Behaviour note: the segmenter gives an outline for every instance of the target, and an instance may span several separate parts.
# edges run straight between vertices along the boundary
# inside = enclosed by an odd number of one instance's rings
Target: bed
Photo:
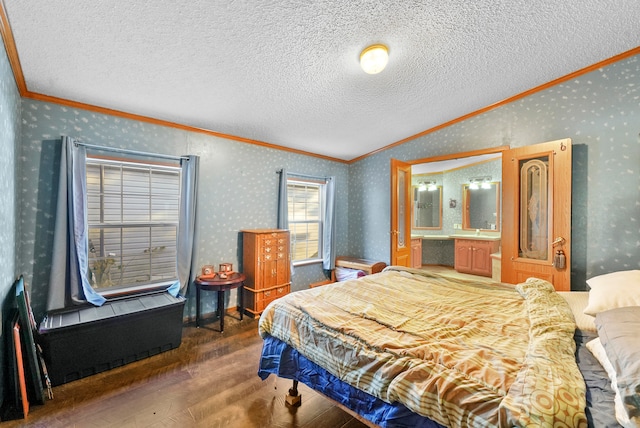
[[[587,316],[576,326],[575,306],[584,308],[586,296],[572,293],[564,297],[547,282],[533,278],[516,286],[458,279],[445,275],[398,267],[389,267],[381,273],[293,293],[271,303],[260,317],[259,332],[264,341],[258,374],[264,379],[272,374],[302,382],[329,397],[374,425],[389,427],[541,426],[596,427],[619,426],[613,411],[614,394],[606,372],[585,345],[597,337],[596,317]]]

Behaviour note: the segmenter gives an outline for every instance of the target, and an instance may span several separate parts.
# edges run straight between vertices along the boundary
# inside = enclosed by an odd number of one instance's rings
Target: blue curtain
[[[335,263],[336,241],[335,237],[336,233],[335,220],[335,177],[328,177],[325,187],[325,210],[324,214],[325,222],[323,230],[323,269],[327,271],[335,269]]]
[[[277,229],[288,230],[288,200],[287,181],[288,175],[287,171],[283,168],[280,173],[279,189],[278,196],[278,204]],[[292,278],[294,274],[293,260],[290,256],[290,271]]]
[[[280,175],[279,187],[277,227],[279,229],[288,229],[288,199],[287,184],[288,174],[286,170],[282,168]]]
[[[194,246],[197,241],[196,232],[196,206],[198,181],[199,157],[192,155],[181,161],[182,176],[180,209],[177,242],[177,263],[178,281],[168,288],[169,293],[175,296],[179,294],[184,296],[191,281],[191,277],[195,270],[193,266],[194,256]]]
[[[49,311],[87,302],[100,306],[107,300],[94,291],[88,280],[88,232],[86,206],[86,150],[84,146],[75,144],[75,140],[65,135],[62,139],[58,195],[54,235],[53,254],[47,305]]]

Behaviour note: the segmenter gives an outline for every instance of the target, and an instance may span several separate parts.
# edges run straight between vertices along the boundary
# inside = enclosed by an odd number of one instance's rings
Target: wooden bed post
[[[285,402],[287,406],[295,407],[299,407],[301,404],[301,395],[299,395],[297,387],[298,385],[298,381],[293,379],[293,383],[292,388],[289,389],[288,393],[285,397]]]

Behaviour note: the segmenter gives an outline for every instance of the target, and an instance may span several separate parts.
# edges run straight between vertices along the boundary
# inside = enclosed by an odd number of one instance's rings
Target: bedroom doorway
[[[411,220],[400,221],[402,211],[401,198],[410,198],[411,180],[406,180],[407,166],[492,153],[502,153],[502,200],[501,261],[501,282],[517,284],[532,276],[550,281],[558,291],[570,291],[571,231],[571,139],[564,139],[512,149],[505,146],[403,162],[391,159],[391,263],[406,266],[410,259],[410,250]]]
[[[572,154],[570,138],[508,150],[503,153],[503,220],[501,269],[503,282],[515,284],[525,281],[528,277],[537,277],[551,282],[557,291],[570,291],[571,231],[571,185],[572,169],[571,160]]]
[[[456,170],[461,170],[468,164],[467,160],[475,157],[479,161],[484,156],[500,154],[509,149],[508,145],[491,148],[418,159],[405,162],[395,159],[391,159],[391,213],[390,230],[391,252],[390,263],[394,265],[411,266],[411,220],[412,174],[412,167],[422,164],[441,162],[449,168]],[[454,233],[447,231],[447,227],[443,224],[442,231],[448,234]],[[464,178],[468,178],[467,174],[463,173]],[[461,217],[457,223],[462,223]],[[500,177],[493,177],[500,181]]]

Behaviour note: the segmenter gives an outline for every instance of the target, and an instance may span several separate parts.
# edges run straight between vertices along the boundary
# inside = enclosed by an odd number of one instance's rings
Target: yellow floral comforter
[[[258,329],[262,336],[270,335],[285,342],[345,382],[387,402],[400,402],[413,411],[449,427],[525,426],[530,427],[586,427],[585,406],[585,385],[574,358],[575,345],[573,339],[575,324],[571,310],[549,283],[534,278],[516,286],[466,281],[406,268],[388,268],[386,272],[290,294],[271,303],[262,314]]]

